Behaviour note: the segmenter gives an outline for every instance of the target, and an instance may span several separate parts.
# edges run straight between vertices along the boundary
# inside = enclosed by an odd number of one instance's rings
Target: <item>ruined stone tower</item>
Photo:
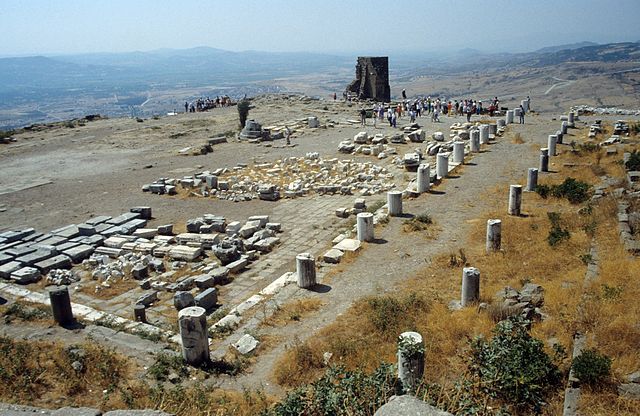
[[[373,99],[377,101],[390,102],[390,91],[388,65],[388,57],[358,57],[356,68],[356,79],[349,84],[346,91],[349,93],[355,94],[358,99]]]

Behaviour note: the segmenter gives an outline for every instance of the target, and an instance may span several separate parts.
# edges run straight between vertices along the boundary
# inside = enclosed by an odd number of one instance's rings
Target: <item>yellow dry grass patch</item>
[[[283,326],[295,321],[299,321],[306,316],[322,307],[324,302],[317,298],[307,298],[293,301],[277,307],[275,313],[266,319],[263,323],[264,325],[275,326]]]

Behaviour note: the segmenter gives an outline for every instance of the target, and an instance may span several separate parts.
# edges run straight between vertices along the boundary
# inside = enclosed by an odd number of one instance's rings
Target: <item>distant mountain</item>
[[[537,50],[533,53],[542,53],[540,54],[548,53],[552,53],[557,52],[563,50],[568,50],[577,49],[590,46],[595,46],[599,45],[598,43],[586,41],[581,42],[554,46],[545,47]]]

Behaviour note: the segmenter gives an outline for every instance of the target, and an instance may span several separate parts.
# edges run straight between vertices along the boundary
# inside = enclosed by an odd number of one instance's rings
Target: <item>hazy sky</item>
[[[541,47],[587,40],[601,43],[640,40],[640,0],[600,0],[556,1],[426,0],[223,0],[174,1],[156,0],[0,0],[0,12],[3,41],[0,46],[0,56],[89,52],[113,52],[206,46],[230,50],[299,51],[372,53],[376,52],[425,51],[472,48],[488,51],[530,51]]]

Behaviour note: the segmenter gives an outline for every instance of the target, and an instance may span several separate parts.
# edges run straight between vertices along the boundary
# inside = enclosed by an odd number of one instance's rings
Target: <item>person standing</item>
[[[522,104],[518,107],[520,108],[519,123],[521,124],[525,124],[525,111],[522,105]]]
[[[289,127],[287,126],[285,126],[285,133],[286,141],[286,145],[290,145],[291,143],[290,139],[291,133],[291,131]]]
[[[360,111],[361,125],[364,126],[366,125],[366,111],[363,106]]]
[[[407,96],[406,94],[406,90],[404,88],[402,91],[402,96],[403,100],[406,100]]]

